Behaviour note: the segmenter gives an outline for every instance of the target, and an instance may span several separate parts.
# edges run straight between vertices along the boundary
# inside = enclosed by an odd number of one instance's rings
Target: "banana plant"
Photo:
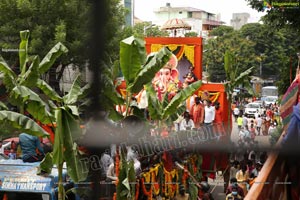
[[[169,60],[172,54],[168,49],[164,47],[158,52],[147,57],[144,40],[132,36],[121,41],[120,46],[120,65],[122,73],[126,82],[126,91],[127,95],[125,101],[126,99],[126,105],[127,107],[125,116],[129,115],[128,114],[128,110],[130,103],[132,95],[136,93],[140,92],[147,83],[151,82],[155,75]]]
[[[158,100],[155,90],[151,84],[147,84],[146,91],[147,91],[148,105],[149,114],[151,118],[151,119],[156,120],[161,124],[167,124],[171,123],[177,119],[179,115],[183,113],[186,109],[185,104],[185,100],[195,93],[200,87],[202,85],[202,81],[199,80],[191,84],[185,88],[179,91],[169,102],[168,98],[168,93],[164,95],[164,99],[162,102]]]
[[[82,135],[82,129],[80,128],[78,107],[76,105],[80,97],[84,97],[89,89],[88,87],[81,88],[80,76],[77,76],[70,90],[66,95],[62,97],[62,105],[55,108],[55,120],[56,124],[55,135],[55,139],[53,147],[53,152],[49,153],[46,157],[41,163],[40,170],[45,171],[49,173],[54,165],[56,165],[58,169],[59,174],[58,191],[58,199],[60,200],[65,198],[65,191],[63,185],[62,172],[63,168],[63,164],[66,163],[67,169],[68,174],[72,180],[77,183],[86,179],[87,173],[85,169],[83,169],[84,166],[80,162],[82,155],[81,155],[76,142],[79,140]]]
[[[20,36],[21,40],[19,48],[19,60],[20,74],[16,74],[0,56],[0,70],[3,74],[3,82],[5,86],[8,93],[8,100],[12,105],[16,106],[20,109],[21,113],[24,113],[24,108],[28,112],[37,120],[44,124],[52,123],[54,118],[53,114],[48,111],[47,105],[34,90],[34,88],[39,88],[48,95],[50,95],[49,97],[59,102],[61,99],[55,91],[51,90],[51,96],[47,89],[51,87],[43,80],[39,78],[47,71],[61,54],[68,52],[67,48],[61,43],[57,43],[47,54],[42,60],[41,63],[38,56],[28,57],[28,48],[29,30],[24,31],[20,31]]]
[[[66,162],[68,175],[74,182],[78,182],[84,180],[86,176],[79,161],[80,157],[76,142],[81,135],[81,131],[79,121],[79,114],[76,103],[87,94],[89,87],[81,88],[81,83],[79,77],[76,78],[68,94],[62,97],[59,96],[45,81],[40,78],[42,74],[46,73],[61,54],[68,52],[67,48],[62,43],[57,43],[47,54],[40,63],[39,56],[29,57],[27,52],[29,35],[29,31],[20,31],[21,40],[19,54],[20,70],[20,74],[15,74],[4,60],[0,58],[0,70],[3,74],[3,81],[8,93],[8,101],[12,104],[20,108],[22,114],[4,110],[0,110],[0,121],[7,121],[20,130],[33,135],[42,136],[49,135],[34,121],[23,114],[25,108],[34,118],[44,124],[52,123],[56,124],[55,133],[55,140],[53,146],[53,152],[47,155],[40,165],[40,170],[50,172],[54,163],[58,168],[59,184],[59,199],[65,199],[65,194],[62,177],[63,163]],[[48,97],[49,102],[42,100],[38,94],[34,92],[34,88],[38,88]]]

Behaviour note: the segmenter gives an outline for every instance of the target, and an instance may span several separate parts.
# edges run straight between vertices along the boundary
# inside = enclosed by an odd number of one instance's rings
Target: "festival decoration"
[[[160,163],[150,168],[147,172],[143,172],[141,176],[139,188],[141,186],[143,194],[147,196],[148,200],[152,200],[153,198],[163,194],[163,197],[173,199],[179,191],[179,184],[186,185],[189,177],[187,170],[183,170],[182,168],[174,168],[170,171],[166,170],[163,163]],[[184,167],[185,169],[190,168],[193,174],[193,177],[196,177],[197,182],[201,180],[202,176],[202,172],[201,168],[202,162],[202,156],[194,154],[190,156],[187,160],[186,164]],[[163,173],[160,173],[161,168],[163,171]],[[138,197],[136,194],[136,200]],[[189,184],[192,185],[194,184]]]

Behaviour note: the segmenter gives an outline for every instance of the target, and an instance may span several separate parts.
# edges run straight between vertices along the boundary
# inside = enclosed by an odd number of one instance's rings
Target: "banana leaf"
[[[63,132],[62,132],[58,134],[62,134],[63,138],[63,148],[64,146],[63,158],[65,159],[68,169],[68,174],[74,182],[79,182],[85,180],[87,176],[87,173],[80,161],[80,154],[79,154],[77,145],[75,141],[79,139],[81,136],[81,129],[79,125],[79,124],[69,112],[64,109],[61,109],[62,121]]]
[[[82,95],[81,84],[81,80],[79,75],[78,74],[74,81],[69,92],[68,93],[68,94],[63,97],[63,100],[65,104],[73,104],[77,102],[79,96]]]
[[[78,117],[79,116],[79,112],[77,106],[69,105],[65,105],[65,107],[69,110],[70,110],[73,115]]]
[[[39,64],[39,57],[37,56],[35,56],[30,66],[27,71],[23,74],[20,74],[18,77],[18,81],[20,85],[23,85],[28,87],[32,87],[36,86],[37,82],[39,78],[39,74],[38,70]]]
[[[78,95],[78,99],[82,99],[86,97],[87,97],[91,90],[91,85],[90,84],[86,84],[85,86],[81,88],[81,94]]]
[[[62,43],[58,42],[47,54],[42,60],[39,65],[39,70],[40,74],[42,74],[48,71],[50,67],[51,67],[58,57],[60,57],[63,53],[67,53],[68,51],[68,50]]]
[[[120,66],[125,80],[128,86],[133,83],[138,73],[145,61],[146,57],[146,52],[145,48],[144,41],[138,38],[132,36],[130,37],[125,39],[120,42]]]
[[[45,103],[38,95],[28,88],[24,86],[17,86],[10,92],[10,96],[9,100],[11,104],[16,106],[23,105],[26,103],[25,108],[34,118],[38,120],[44,124],[47,124],[52,122],[53,118],[50,112],[48,112],[47,107]]]
[[[37,174],[39,175],[43,172],[42,171],[47,173],[50,174],[52,170],[53,166],[53,154],[52,152],[48,152],[45,157],[41,162],[39,166],[38,165],[38,170]]]
[[[155,75],[169,60],[172,54],[166,47],[164,47],[152,57],[152,56],[148,59],[150,60],[146,62],[146,65],[142,68],[141,68],[136,77],[132,85],[129,85],[129,91],[131,91],[131,93],[136,93],[141,91],[142,90],[144,85],[151,81]]]
[[[8,110],[8,108],[1,100],[0,103],[0,110]]]
[[[28,44],[29,34],[30,36],[29,30],[23,30],[25,31],[20,31],[20,35],[21,41],[19,47],[19,61],[21,74],[24,74],[26,72],[26,68],[27,56]]]
[[[53,148],[53,164],[55,164],[58,166],[64,163],[64,158],[63,154],[65,149],[64,142],[64,134],[66,130],[67,132],[67,127],[64,127],[64,125],[62,115],[62,109],[60,108],[58,108],[55,113],[56,122],[57,126],[55,130],[55,138]]]
[[[250,73],[252,73],[252,70],[255,68],[253,67],[250,68],[240,74],[235,80],[235,81],[237,84],[236,85],[246,82],[245,79],[245,78],[249,76]]]
[[[162,109],[161,102],[158,100],[156,92],[151,84],[147,84],[146,87],[146,91],[148,102],[148,108],[149,114],[151,118],[151,119],[156,120],[161,120],[162,118]]]
[[[8,88],[13,88],[15,84],[16,77],[17,77],[16,75],[8,65],[3,59],[0,55],[0,73],[1,71],[4,75],[3,79],[4,85]]]
[[[51,86],[43,80],[42,79],[38,79],[37,82],[37,87],[41,90],[42,90],[43,93],[52,100],[59,102],[62,102],[62,98],[57,94],[55,90],[53,90]]]
[[[32,135],[39,136],[48,136],[49,134],[43,129],[33,120],[26,116],[22,114],[11,111],[0,111],[0,119],[1,123],[6,122],[14,128],[18,129],[19,131],[27,133]]]
[[[182,90],[179,91],[172,99],[168,105],[163,111],[162,115],[163,119],[164,119],[170,115],[174,113],[175,113],[178,108],[178,106],[194,93],[195,91],[199,89],[202,84],[201,80],[200,80],[191,84],[187,87]]]

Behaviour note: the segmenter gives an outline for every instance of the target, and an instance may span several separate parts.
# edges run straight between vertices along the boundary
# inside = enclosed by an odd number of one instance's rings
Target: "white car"
[[[253,103],[248,103],[245,107],[244,113],[246,117],[255,117],[255,113],[258,111],[259,114],[261,115],[263,111],[262,112],[262,107],[260,103],[251,102]]]

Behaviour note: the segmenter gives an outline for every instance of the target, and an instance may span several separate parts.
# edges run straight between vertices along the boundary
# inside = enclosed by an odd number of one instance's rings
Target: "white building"
[[[155,15],[158,20],[151,22],[159,26],[161,26],[168,20],[176,18],[181,19],[188,23],[191,27],[191,32],[196,32],[200,36],[204,37],[204,38],[208,36],[210,31],[214,28],[224,24],[224,22],[220,21],[220,16],[200,9],[189,7],[171,7],[171,3],[167,3],[166,6],[160,8],[154,11]],[[181,33],[184,34],[185,30]]]

